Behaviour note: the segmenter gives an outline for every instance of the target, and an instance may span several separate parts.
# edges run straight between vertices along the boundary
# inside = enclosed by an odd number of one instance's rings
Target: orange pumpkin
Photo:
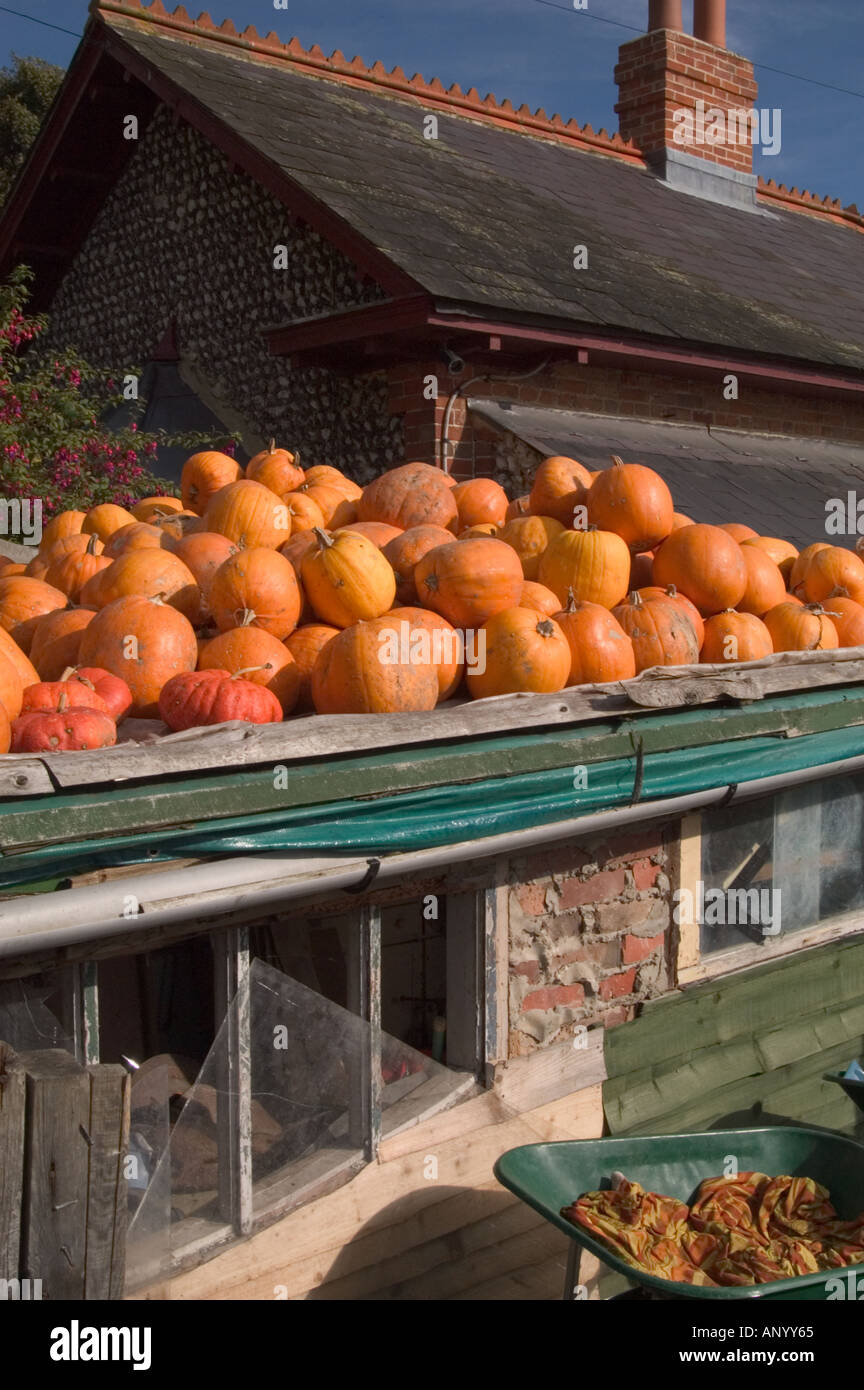
[[[285,646],[293,658],[298,676],[298,692],[294,708],[297,713],[314,710],[311,688],[311,678],[318,656],[325,645],[339,633],[340,629],[325,624],[311,623],[299,627],[286,639]]]
[[[303,492],[295,491],[284,494],[282,500],[286,508],[291,528],[291,536],[301,532],[310,531],[316,527],[324,527],[325,523],[322,510],[312,497]]]
[[[494,614],[482,627],[484,661],[466,669],[466,685],[472,699],[523,692],[551,693],[562,690],[569,679],[571,664],[570,646],[562,630],[554,620],[533,610],[518,606]]]
[[[409,642],[403,642],[402,620],[388,613],[373,619],[357,622],[341,631],[322,647],[313,670],[311,685],[314,704],[318,714],[349,714],[430,711],[439,699],[439,680],[437,668],[431,660],[422,660],[423,652],[412,654],[410,643],[411,625],[407,623]]]
[[[134,522],[120,528],[111,535],[106,543],[102,552],[109,560],[117,558],[126,551],[132,549],[161,548],[167,538],[159,526],[146,522]]]
[[[682,527],[695,524],[694,520],[688,515],[677,512],[673,512],[673,531]]]
[[[49,557],[50,552],[38,552],[25,565],[11,561],[6,557],[0,557],[0,575],[7,577],[22,573],[28,577],[44,580],[51,562]],[[59,542],[54,544],[59,546]]]
[[[290,714],[296,706],[301,686],[301,674],[292,652],[276,636],[244,619],[243,623],[223,632],[203,645],[199,652],[198,670],[226,670],[233,676],[240,676],[269,690],[278,699],[284,715]]]
[[[387,471],[365,488],[357,504],[358,520],[380,522],[405,530],[420,525],[435,525],[453,531],[458,523],[458,511],[453,489],[443,479],[441,471],[423,463],[413,462]]]
[[[34,628],[30,654],[32,662],[42,680],[59,680],[66,669],[77,664],[82,633],[95,616],[94,609],[74,608],[55,611],[40,618]]]
[[[517,607],[529,609],[545,616],[553,617],[560,609],[560,603],[556,594],[545,586],[535,581],[524,581]]]
[[[513,549],[496,539],[474,538],[434,548],[421,559],[415,569],[414,578],[420,605],[432,609],[458,628],[478,628],[498,611],[517,606],[524,581],[520,562]]]
[[[774,652],[790,651],[829,650],[839,648],[839,637],[832,621],[819,605],[809,604],[805,606],[785,601],[764,615],[764,622],[771,636]]]
[[[736,522],[721,523],[719,529],[724,531],[739,543],[746,539],[750,538],[754,539],[758,537],[758,532],[751,527],[745,524]]]
[[[794,592],[802,585],[807,570],[811,561],[818,552],[830,548],[827,542],[818,542],[805,547],[794,561],[787,581],[789,589]]]
[[[171,550],[190,570],[200,590],[199,612],[192,620],[196,624],[209,616],[207,593],[215,572],[228,558],[238,553],[237,548],[228,538],[214,532],[200,531],[172,543]]]
[[[740,612],[761,617],[769,610],[785,600],[786,590],[786,583],[776,563],[761,548],[741,545],[741,552],[748,572],[747,587],[737,606]]]
[[[107,704],[96,691],[92,682],[87,681],[58,679],[50,682],[39,682],[23,690],[21,709],[22,713],[39,712],[55,712],[67,708],[94,709],[107,714],[111,714]]]
[[[625,541],[615,533],[593,529],[585,531],[563,531],[552,539],[541,557],[539,568],[539,581],[555,593],[563,607],[571,590],[577,600],[596,603],[611,609],[625,596],[630,572],[630,553]]]
[[[694,629],[700,649],[704,638],[705,624],[697,608],[685,595],[679,593],[673,584],[663,588],[656,586],[642,587],[639,592],[643,600],[658,598],[666,599],[678,605],[681,610],[690,621]]]
[[[17,719],[21,711],[23,694],[25,686],[18,672],[12,664],[4,655],[0,654],[0,706],[9,721]]]
[[[632,556],[628,592],[632,592],[635,589],[642,589],[653,585],[653,566],[655,551],[650,551]]]
[[[705,623],[705,638],[700,658],[703,663],[733,663],[760,660],[772,655],[774,649],[770,631],[758,616],[750,612],[730,611],[711,616]]]
[[[94,535],[83,533],[77,533],[57,540],[48,547],[40,552],[36,558],[46,566],[46,570],[53,562],[70,554],[85,551],[92,544],[97,555],[105,553],[103,543]],[[31,562],[28,566],[28,571],[34,578],[44,578],[44,575],[37,574],[35,565]]]
[[[40,679],[39,674],[32,662],[9,633],[4,628],[0,627],[0,654],[6,658],[17,672],[22,682],[22,687],[35,683]],[[38,616],[33,629],[34,636],[39,620]]]
[[[426,525],[411,528],[398,534],[384,545],[382,552],[393,568],[396,578],[396,599],[401,605],[416,603],[417,596],[414,580],[414,569],[422,557],[437,546],[453,543],[452,533],[438,526]]]
[[[111,535],[122,527],[134,523],[136,519],[126,508],[109,503],[102,503],[90,509],[87,513],[81,527],[83,533],[96,534],[103,543],[107,541]]]
[[[640,464],[626,464],[616,456],[612,468],[604,470],[592,483],[587,498],[588,520],[602,530],[612,531],[622,537],[633,554],[654,549],[674,530],[674,506],[672,496],[665,482],[655,471]],[[686,523],[682,529],[691,529]]]
[[[532,515],[552,517],[568,528],[573,526],[576,506],[584,506],[587,491],[591,483],[590,473],[581,463],[565,456],[549,456],[541,462],[536,471],[528,498],[528,510]]]
[[[672,584],[690,599],[704,617],[736,607],[742,598],[747,586],[748,572],[740,547],[726,532],[715,526],[700,523],[674,531],[660,547],[655,557],[653,566],[654,582],[662,587]]]
[[[523,494],[509,502],[505,515],[505,521],[509,521],[529,515],[529,494]]]
[[[372,542],[381,551],[390,541],[403,534],[400,528],[385,524],[387,523],[355,521],[339,529],[348,530],[364,537]],[[448,532],[448,536],[452,542],[452,534]]]
[[[40,551],[45,551],[57,541],[72,535],[81,533],[83,524],[86,518],[86,513],[79,510],[65,510],[51,519],[44,528],[39,545]]]
[[[255,455],[248,464],[245,471],[245,478],[258,482],[280,497],[299,489],[305,481],[304,473],[297,460],[298,455],[275,446],[275,440],[271,440],[268,448]]]
[[[811,603],[823,603],[837,590],[842,590],[857,603],[864,603],[864,561],[851,550],[831,546],[816,553],[811,559],[803,578],[804,597]]]
[[[212,498],[223,488],[243,478],[243,469],[235,459],[219,451],[203,451],[190,456],[184,464],[181,474],[181,496],[184,509],[203,516]]]
[[[633,678],[636,673],[635,655],[631,641],[611,612],[599,604],[576,600],[571,592],[565,608],[553,616],[564,635],[570,648],[571,664],[567,686],[597,683],[608,683]]]
[[[345,497],[352,501],[358,501],[364,489],[339,470],[328,465],[317,465],[305,471],[305,482],[310,485],[317,485],[321,484],[332,487],[343,493]]]
[[[154,516],[158,517],[175,512],[179,512],[184,509],[182,501],[175,497],[157,495],[140,500],[131,509],[133,517],[139,522],[148,523]]]
[[[60,590],[42,581],[21,575],[8,577],[0,576],[0,628],[10,635],[13,641],[27,655],[29,651],[36,620],[45,614],[67,606],[67,595]]]
[[[476,663],[479,650],[476,633],[467,633],[467,643],[460,633],[440,614],[421,608],[409,606],[391,609],[389,616],[394,625],[406,620],[413,630],[422,629],[429,634],[429,653],[438,673],[439,689],[439,704],[449,699],[461,685],[465,669],[465,658]]]
[[[316,529],[317,549],[310,551],[301,561],[301,575],[304,589],[315,614],[323,622],[343,629],[361,620],[371,620],[385,613],[393,605],[397,582],[392,568],[381,552],[366,538],[346,529],[333,535]]]
[[[488,523],[500,526],[504,524],[508,502],[505,491],[497,482],[490,478],[474,478],[456,484],[452,491],[457,504],[459,525],[460,529]]]
[[[349,524],[357,520],[357,504],[337,488],[323,484],[314,485],[304,484],[302,489],[305,495],[316,504],[324,518],[324,525],[335,529]]]
[[[300,578],[302,561],[305,556],[317,549],[317,538],[314,530],[304,531],[295,534],[279,548],[279,553],[290,561],[297,577]]]
[[[516,518],[506,523],[500,532],[498,538],[513,548],[519,557],[525,580],[538,581],[540,563],[542,556],[552,539],[564,530],[561,522],[551,517],[529,515]]]
[[[218,629],[225,632],[242,624],[250,624],[281,640],[294,630],[300,617],[302,597],[294,569],[289,560],[278,552],[261,547],[239,551],[225,560],[212,577],[207,596],[209,611]]]
[[[193,512],[180,511],[158,516],[154,513],[150,524],[156,527],[164,537],[163,544],[168,548],[172,548],[173,544],[189,535],[197,533],[204,529],[203,519]]]
[[[832,595],[827,602],[828,615],[836,630],[841,648],[864,646],[864,607],[849,597]]]
[[[792,544],[782,539],[758,536],[754,538],[748,538],[741,542],[742,547],[747,546],[753,546],[763,551],[779,567],[785,582],[789,581],[794,563],[798,556],[799,552]]]
[[[466,527],[458,532],[458,540],[470,539],[480,537],[490,537],[495,538],[499,535],[500,527],[494,523],[481,523],[470,527]]]
[[[677,604],[664,597],[643,601],[638,592],[632,592],[625,603],[613,609],[613,614],[633,644],[637,673],[654,666],[674,666],[694,664],[699,660],[699,645],[693,626]]]
[[[133,717],[157,718],[159,694],[168,680],[181,671],[194,671],[197,663],[198,651],[194,629],[181,613],[158,598],[135,595],[116,599],[98,612],[84,631],[79,650],[79,661],[82,666],[101,668],[125,681],[131,691],[133,703],[130,712]],[[140,556],[157,552],[135,552]]]
[[[204,517],[204,529],[224,535],[240,548],[255,548],[263,546],[275,549],[289,539],[292,523],[286,505],[281,498],[259,483],[249,480],[240,480],[223,488],[209,501]]]
[[[200,592],[193,575],[184,563],[173,553],[160,549],[140,549],[127,551],[91,577],[83,586],[80,593],[80,602],[85,606],[101,609],[121,598],[136,596],[147,598],[159,597],[191,620],[198,615],[200,604]]]
[[[46,583],[62,591],[72,603],[77,604],[83,587],[92,578],[111,565],[111,558],[101,553],[95,548],[101,545],[95,534],[91,534],[87,546],[82,550],[77,550],[53,561],[46,572],[45,579]]]
[[[0,706],[0,756],[6,753],[11,749],[12,735],[11,721],[1,703]]]

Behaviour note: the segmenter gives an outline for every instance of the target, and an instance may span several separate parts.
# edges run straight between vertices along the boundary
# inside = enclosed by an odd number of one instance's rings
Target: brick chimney
[[[683,32],[682,0],[649,0],[649,33],[622,45],[614,75],[619,88],[618,115],[621,136],[635,140],[658,175],[674,187],[718,201],[754,207],[756,179],[753,173],[754,104],[758,92],[752,62],[726,49],[726,0],[694,0],[694,36]]]

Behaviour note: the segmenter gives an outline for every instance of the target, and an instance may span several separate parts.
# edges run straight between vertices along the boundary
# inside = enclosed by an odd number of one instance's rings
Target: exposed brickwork
[[[573,1034],[578,1024],[602,1022],[611,1027],[630,1018],[639,1003],[668,989],[666,945],[671,916],[671,897],[666,840],[655,827],[616,838],[573,843],[512,859],[510,866],[511,975],[510,979],[511,1054],[524,1055]]]

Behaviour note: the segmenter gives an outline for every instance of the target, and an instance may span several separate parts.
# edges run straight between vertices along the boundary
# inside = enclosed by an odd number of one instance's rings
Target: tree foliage
[[[64,75],[64,70],[38,57],[22,57],[12,54],[12,66],[0,69],[0,205],[4,201],[50,106]]]

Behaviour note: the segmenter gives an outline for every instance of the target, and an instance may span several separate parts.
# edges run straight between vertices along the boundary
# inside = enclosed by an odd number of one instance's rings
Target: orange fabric
[[[625,1180],[615,1189],[587,1193],[561,1212],[568,1220],[585,1228],[627,1263],[659,1277],[673,1281],[712,1286],[754,1285],[864,1262],[864,1213],[851,1221],[839,1221],[826,1189],[809,1178],[744,1173],[731,1177],[708,1178],[701,1183],[690,1207],[676,1199],[647,1192],[637,1183]]]

